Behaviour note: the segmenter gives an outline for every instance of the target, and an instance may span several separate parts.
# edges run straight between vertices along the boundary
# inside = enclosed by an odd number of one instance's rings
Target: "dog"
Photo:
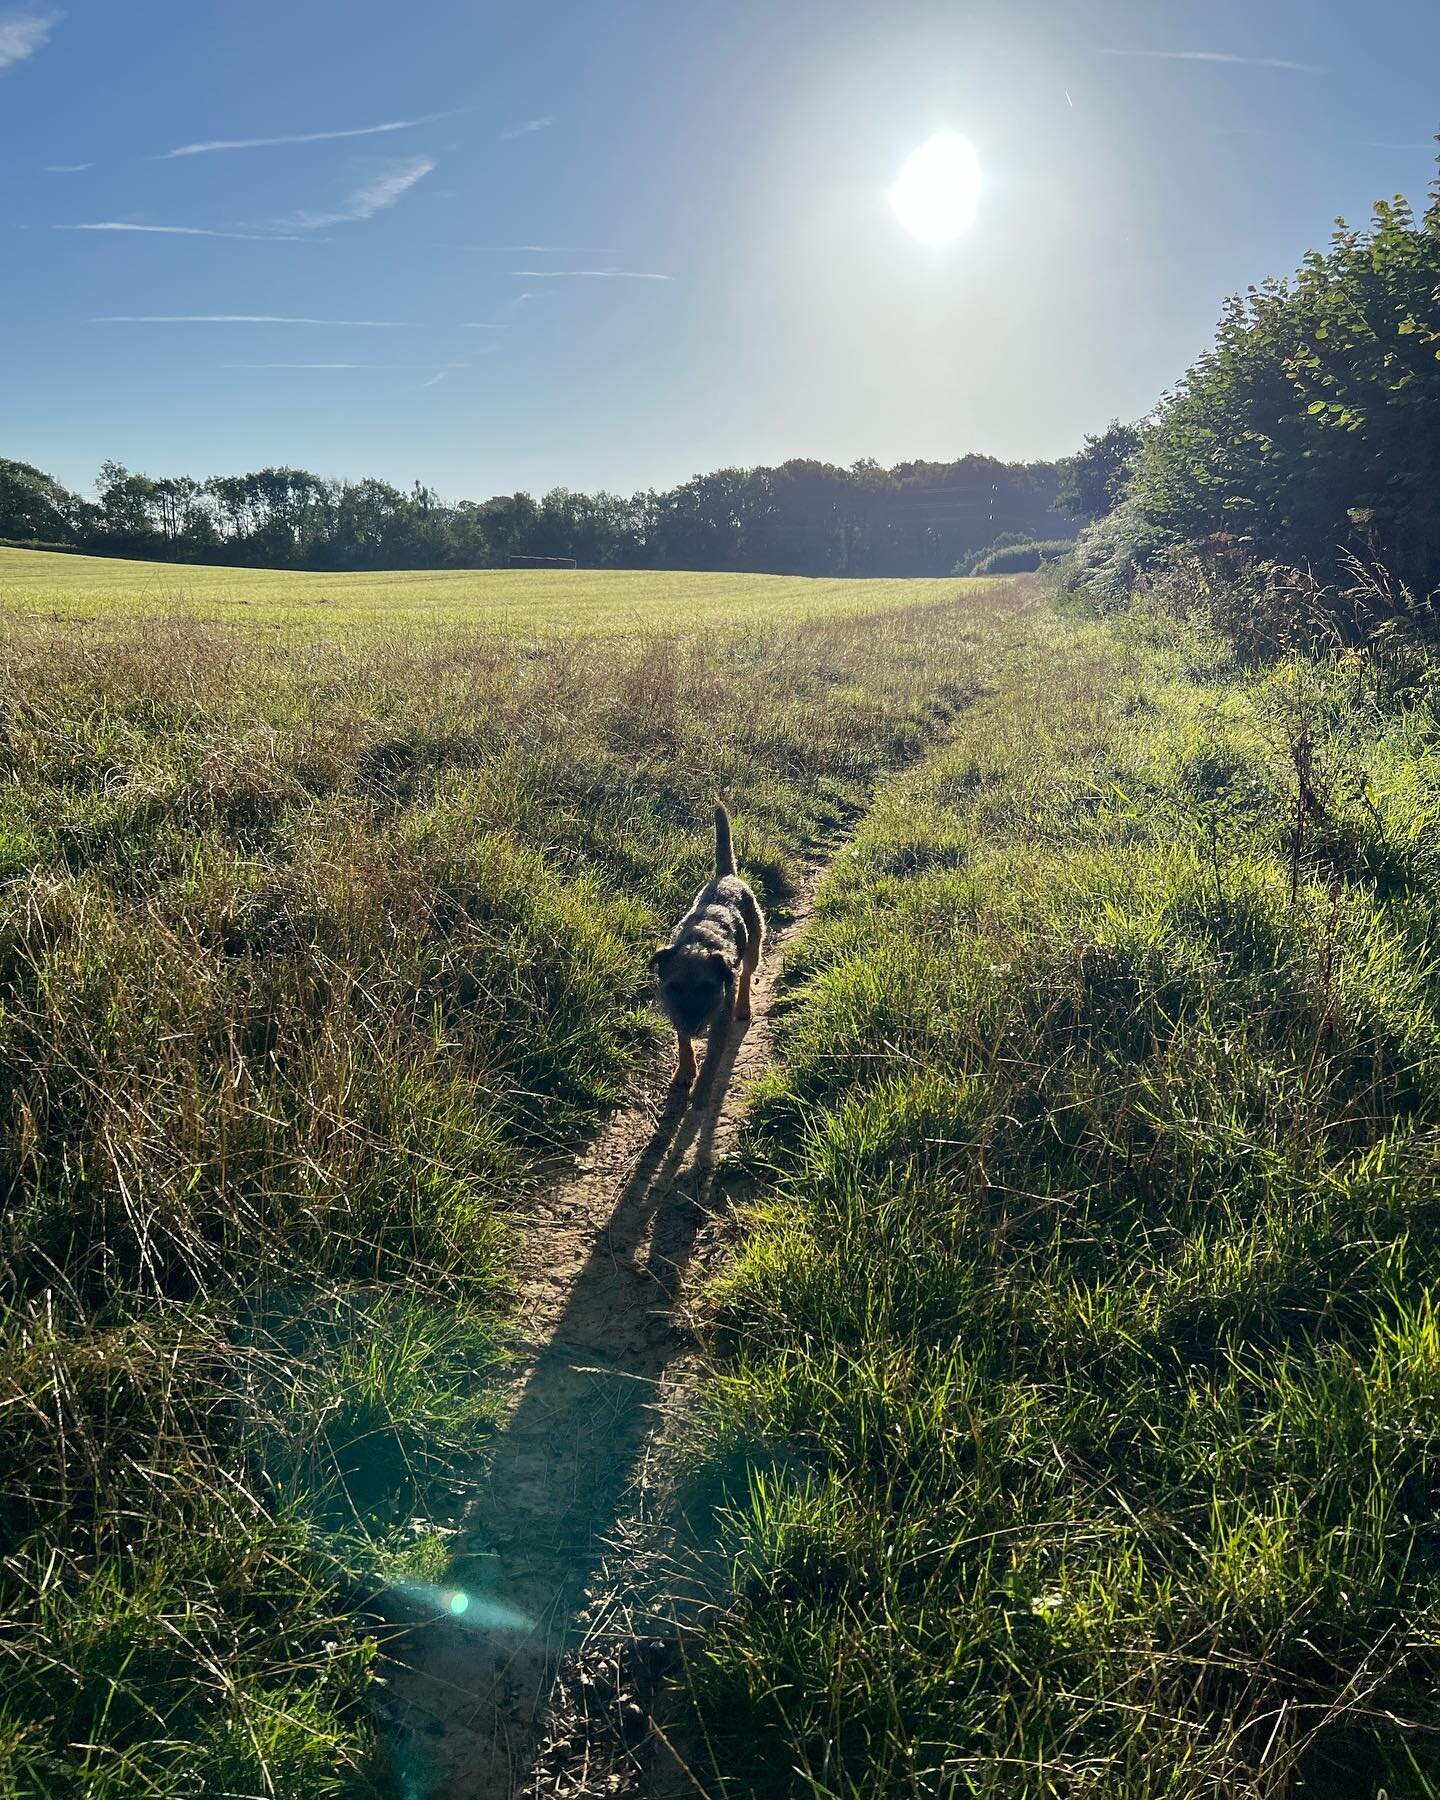
[[[743,1022],[751,1018],[751,982],[762,952],[766,922],[754,892],[737,874],[730,820],[724,805],[715,808],[715,875],[698,893],[691,907],[650,961],[657,980],[659,1006],[677,1032],[677,1066],[671,1086],[688,1087],[698,1075],[692,1040],[731,1015]]]

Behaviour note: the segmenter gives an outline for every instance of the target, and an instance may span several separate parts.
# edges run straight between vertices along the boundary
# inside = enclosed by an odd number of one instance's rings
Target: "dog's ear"
[[[675,952],[675,947],[671,945],[661,945],[656,948],[650,959],[649,965],[652,972],[659,973]]]

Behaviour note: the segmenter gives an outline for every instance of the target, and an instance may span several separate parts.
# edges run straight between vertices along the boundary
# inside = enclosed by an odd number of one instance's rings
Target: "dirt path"
[[[664,1416],[674,1409],[694,1368],[682,1299],[687,1270],[719,1253],[723,1207],[714,1173],[738,1141],[746,1110],[745,1091],[773,1058],[772,1005],[786,944],[807,918],[820,872],[815,870],[772,935],[754,987],[754,1019],[712,1042],[693,1094],[669,1092],[669,1060],[648,1071],[632,1100],[566,1170],[530,1200],[520,1222],[516,1363],[489,1469],[461,1524],[451,1587],[431,1599],[431,1618],[394,1641],[385,1675],[406,1800],[530,1800],[635,1793],[638,1771],[654,1749],[648,1705],[668,1645],[633,1597],[646,1585],[645,1563],[664,1554],[656,1513],[656,1474]],[[672,1764],[656,1785],[684,1792]]]

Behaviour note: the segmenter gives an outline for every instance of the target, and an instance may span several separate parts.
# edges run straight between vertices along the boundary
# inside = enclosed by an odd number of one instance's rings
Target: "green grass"
[[[865,812],[796,957],[781,1070],[763,1086],[748,1155],[770,1177],[743,1252],[712,1298],[713,1365],[692,1448],[727,1588],[689,1662],[702,1775],[717,1795],[869,1796],[1432,1794],[1440,1787],[1440,1321],[1440,1104],[1440,703],[1414,646],[1241,672],[1219,640],[1172,624],[1034,619],[1015,587],[544,574],[337,578],[10,556],[0,560],[0,1058],[0,1795],[347,1795],[384,1781],[362,1710],[371,1652],[351,1620],[356,1591],[444,1569],[429,1496],[483,1447],[506,1292],[507,1210],[547,1152],[593,1126],[657,1039],[644,997],[647,946],[706,872],[710,800],[732,801],[747,872],[781,906],[803,856]]]
[[[208,619],[262,629],[281,627],[319,635],[360,626],[448,627],[469,622],[531,632],[598,632],[754,625],[845,615],[860,617],[980,594],[988,583],[970,579],[845,580],[763,575],[603,570],[437,570],[317,573],[142,562],[0,548],[0,608],[66,619],[102,619],[115,611]]]
[[[596,1122],[658,1038],[646,1000],[648,946],[707,872],[713,796],[731,800],[746,870],[781,905],[803,854],[837,834],[889,771],[913,759],[976,693],[1019,597],[1012,590],[889,584],[868,611],[859,585],[827,600],[818,583],[755,583],[783,600],[775,614],[732,578],[496,577],[496,592],[547,592],[542,631],[519,631],[493,602],[478,621],[465,608],[485,577],[345,578],[147,569],[122,604],[123,565],[6,553],[0,582],[12,607],[0,647],[0,1246],[0,1795],[327,1795],[366,1790],[379,1776],[361,1705],[371,1653],[349,1617],[357,1590],[443,1567],[429,1495],[482,1449],[506,1286],[506,1212],[546,1154]],[[294,594],[343,591],[347,631],[294,629]],[[222,596],[270,588],[274,600],[232,619]]]
[[[689,1661],[702,1769],[715,1795],[879,1796],[1433,1795],[1440,1784],[1440,1328],[1432,1296],[1440,1279],[1440,946],[1440,711],[1423,684],[1397,696],[1372,658],[1237,674],[1214,640],[1049,620],[941,752],[886,788],[827,882],[800,952],[780,1071],[763,1089],[749,1154],[772,1178],[738,1262],[712,1295],[715,1359],[693,1448],[730,1594]]]

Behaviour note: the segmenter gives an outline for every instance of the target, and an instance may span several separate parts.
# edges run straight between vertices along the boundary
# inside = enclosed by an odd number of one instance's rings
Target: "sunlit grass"
[[[248,628],[284,628],[318,636],[365,626],[448,628],[465,623],[530,632],[602,632],[772,625],[778,621],[872,615],[879,611],[945,603],[983,592],[990,582],[957,579],[847,580],[745,574],[595,570],[433,570],[323,573],[156,563],[0,548],[0,608],[70,619],[104,618],[115,613],[204,618]]]
[[[640,632],[535,635],[386,608],[340,634],[272,630],[160,591],[140,614],[105,590],[65,607],[13,610],[0,643],[0,1185],[0,1794],[321,1796],[366,1788],[375,1761],[360,1707],[371,1655],[352,1618],[357,1600],[385,1583],[441,1582],[446,1560],[431,1495],[483,1453],[506,1288],[507,1214],[545,1156],[596,1122],[658,1039],[646,1001],[647,948],[710,865],[709,811],[717,792],[731,800],[746,870],[780,906],[805,854],[835,838],[888,771],[916,757],[982,687],[991,645],[1017,597],[763,616],[748,606],[679,628],[656,599]],[[46,564],[67,594],[90,568],[59,556]],[[280,594],[324,578],[274,576]]]
[[[1440,717],[1415,692],[1387,703],[1361,660],[1236,676],[1213,641],[1049,623],[943,750],[887,788],[832,871],[800,951],[783,1068],[762,1090],[750,1154],[774,1176],[739,1262],[713,1293],[716,1362],[700,1434],[709,1484],[720,1484],[720,1566],[734,1573],[729,1607],[699,1639],[690,1666],[712,1791],[746,1796],[1372,1794],[1427,1796],[1435,1765],[1440,1588],[1433,1524],[1440,1485],[1439,1193],[1440,954],[1434,936],[1440,832]]]

